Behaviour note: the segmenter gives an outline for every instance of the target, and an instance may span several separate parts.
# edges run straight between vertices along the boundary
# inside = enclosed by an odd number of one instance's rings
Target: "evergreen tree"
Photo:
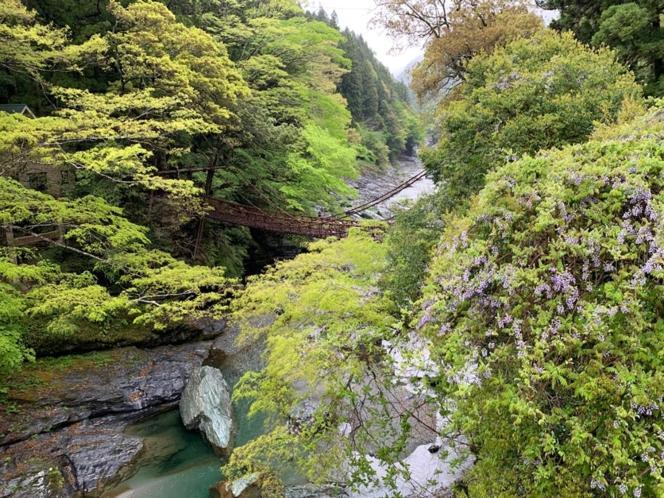
[[[342,77],[339,90],[348,102],[348,107],[359,130],[362,138],[362,143],[368,150],[367,159],[380,165],[404,152],[412,152],[415,144],[419,142],[420,136],[418,127],[409,128],[406,124],[413,121],[408,101],[408,89],[401,83],[396,81],[387,68],[378,61],[370,48],[362,37],[346,30],[343,46],[345,52],[352,62],[351,70]],[[383,150],[384,146],[390,151],[386,156]],[[408,148],[405,143],[411,144]]]

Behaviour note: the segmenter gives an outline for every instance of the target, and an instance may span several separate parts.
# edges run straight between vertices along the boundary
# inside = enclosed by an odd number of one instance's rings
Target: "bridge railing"
[[[283,214],[268,213],[256,208],[239,204],[229,201],[208,197],[207,201],[213,210],[209,213],[207,217],[228,223],[236,224],[269,231],[310,236],[320,238],[330,236],[344,236],[350,228],[356,225],[354,222],[334,219],[328,219],[305,216],[291,216]]]
[[[207,217],[227,223],[240,225],[258,229],[276,232],[302,235],[319,238],[331,236],[345,236],[350,228],[358,224],[354,221],[331,216],[327,217],[295,216],[284,213],[268,213],[258,208],[211,197],[205,198],[212,209]],[[420,172],[378,197],[344,212],[346,216],[357,214],[392,197],[421,179],[426,175],[425,170]]]

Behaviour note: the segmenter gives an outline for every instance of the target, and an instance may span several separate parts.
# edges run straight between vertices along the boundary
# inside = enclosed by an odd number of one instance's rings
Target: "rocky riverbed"
[[[412,177],[423,169],[423,165],[419,158],[411,156],[401,156],[394,164],[382,169],[376,168],[367,170],[356,180],[349,183],[358,190],[359,197],[353,201],[352,205],[356,206],[372,200],[384,193],[389,191]],[[358,218],[384,220],[390,219],[395,213],[395,207],[405,201],[413,201],[420,197],[433,191],[434,187],[433,181],[425,177],[388,200],[361,213]]]

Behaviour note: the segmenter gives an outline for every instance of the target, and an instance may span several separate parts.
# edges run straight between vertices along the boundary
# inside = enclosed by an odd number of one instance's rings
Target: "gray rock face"
[[[4,413],[0,418],[0,447],[26,439],[33,435],[53,430],[83,420],[113,414],[126,414],[169,403],[177,402],[192,371],[201,364],[208,354],[210,341],[176,346],[166,346],[153,349],[123,348],[106,353],[101,360],[90,361],[84,356],[79,357],[80,367],[75,364],[67,368],[48,371],[49,379],[48,385],[30,387],[25,397],[18,395],[12,399],[17,409],[12,413]]]
[[[26,466],[30,468],[22,475],[15,478],[10,477],[0,485],[0,496],[4,498],[10,496],[16,498],[55,498],[68,497],[74,494],[70,483],[65,481],[63,476],[59,470],[53,470],[53,468],[43,468],[33,463],[30,463]]]
[[[28,440],[0,449],[0,497],[49,497],[69,497],[79,493],[92,493],[102,485],[122,478],[127,467],[139,454],[143,447],[141,439],[122,433],[131,417],[120,420],[116,417],[104,417],[97,419],[78,422],[56,432],[38,435]]]
[[[98,494],[102,486],[119,481],[131,472],[131,465],[143,448],[142,439],[123,433],[127,425],[133,421],[176,406],[183,390],[193,371],[199,368],[208,354],[210,341],[151,349],[121,348],[107,353],[76,357],[63,368],[46,368],[36,376],[47,375],[48,382],[31,386],[24,392],[11,392],[12,412],[0,410],[0,497],[68,497],[82,494]]]
[[[185,428],[199,430],[213,447],[218,451],[222,452],[230,447],[233,427],[232,411],[229,388],[222,374],[218,369],[208,366],[203,366],[193,372],[180,400],[180,412]]]
[[[204,364],[222,370],[224,376],[230,386],[234,385],[246,372],[252,370],[256,371],[261,370],[264,366],[262,354],[264,347],[263,339],[252,341],[239,341],[240,329],[237,325],[230,325],[213,343],[210,349],[210,353]],[[276,317],[271,314],[255,317],[251,321],[254,326],[259,327],[266,326],[273,322]]]

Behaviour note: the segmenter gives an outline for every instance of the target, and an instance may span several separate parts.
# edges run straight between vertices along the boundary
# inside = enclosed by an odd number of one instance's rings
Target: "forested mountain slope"
[[[83,489],[98,492],[130,464],[116,455],[128,421],[182,402],[189,422],[225,452],[219,494],[239,495],[237,488],[267,498],[335,493],[346,497],[563,498],[661,498],[664,494],[664,106],[661,84],[661,0],[631,2],[543,1],[540,5],[561,8],[561,20],[548,29],[526,0],[379,0],[374,19],[392,34],[425,46],[425,56],[412,72],[413,88],[432,112],[425,126],[436,131],[435,142],[422,146],[406,88],[394,81],[359,36],[338,30],[334,15],[306,13],[292,0],[148,0],[106,1],[6,0],[0,4],[0,98],[3,105],[0,109],[0,364],[0,415],[7,432],[0,462],[19,490],[58,485],[66,498]],[[354,194],[347,182],[366,167],[373,170],[416,147],[436,191],[399,211],[390,222],[360,222],[344,237],[311,242],[298,254],[242,279],[244,257],[257,238],[249,231],[205,221],[206,195],[294,214],[338,213]],[[194,326],[217,340],[140,351],[125,365],[104,368],[127,351],[48,359],[15,373],[36,355],[137,343],[147,337],[186,342]],[[231,442],[235,422],[260,421],[260,430]],[[75,456],[89,452],[109,456],[97,468]],[[75,394],[64,400],[69,386],[48,389],[52,379],[73,379]],[[91,420],[91,410],[106,416],[112,406],[123,419]],[[89,489],[70,469],[92,469]],[[128,374],[91,392],[111,371]],[[96,423],[105,424],[105,445],[96,445]],[[307,485],[291,494],[293,481]]]
[[[413,148],[418,131],[404,95],[380,65],[381,78],[352,96],[343,90],[342,78],[353,71],[359,60],[348,45],[353,36],[311,17],[292,1],[191,2],[186,0],[162,2],[148,0],[63,2],[10,0],[0,5],[0,103],[27,104],[36,117],[0,110],[1,222],[11,229],[13,239],[60,229],[62,237],[54,243],[2,249],[2,281],[7,310],[3,335],[8,354],[1,360],[5,366],[20,364],[40,335],[59,337],[61,341],[111,340],[94,331],[129,327],[166,327],[204,315],[219,315],[242,270],[254,237],[247,229],[205,221],[203,194],[271,210],[310,214],[322,209],[333,213],[355,195],[347,183],[368,162],[379,164]],[[352,98],[365,99],[364,91],[372,91],[373,107],[378,105],[376,90],[381,90],[380,110],[354,120]],[[363,57],[372,58],[365,46]],[[31,335],[29,328],[43,330]]]

